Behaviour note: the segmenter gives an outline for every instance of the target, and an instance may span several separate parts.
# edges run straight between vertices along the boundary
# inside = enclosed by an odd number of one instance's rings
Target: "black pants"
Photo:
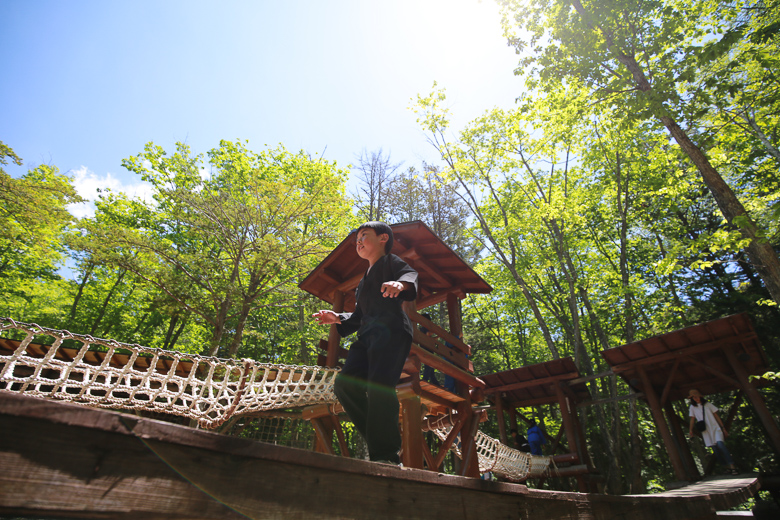
[[[396,463],[400,462],[401,437],[399,429],[399,404],[395,389],[411,347],[411,337],[403,331],[394,332],[379,328],[362,335],[352,344],[345,365],[334,382],[334,391],[349,417],[367,442],[370,460],[384,460]]]

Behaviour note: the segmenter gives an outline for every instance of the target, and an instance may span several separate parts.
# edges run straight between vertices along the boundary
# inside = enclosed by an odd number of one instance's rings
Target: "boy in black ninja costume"
[[[401,438],[398,425],[399,405],[395,389],[410,350],[413,334],[412,323],[402,308],[402,300],[412,301],[416,300],[418,273],[397,256],[389,253],[393,244],[393,231],[385,222],[368,222],[357,228],[356,249],[359,256],[368,261],[369,267],[356,290],[356,307],[353,313],[336,313],[330,310],[321,310],[313,315],[319,324],[337,324],[337,330],[342,337],[357,332],[359,338],[351,345],[345,365],[335,380],[334,391],[346,412],[366,441],[371,460],[399,464],[400,458]]]

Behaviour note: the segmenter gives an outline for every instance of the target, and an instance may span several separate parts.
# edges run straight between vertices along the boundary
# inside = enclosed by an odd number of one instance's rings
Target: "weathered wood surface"
[[[709,496],[717,510],[726,510],[741,504],[757,494],[760,487],[758,477],[754,474],[743,474],[735,477],[731,476],[723,476],[711,477],[689,485],[660,493],[659,496],[674,497]],[[640,497],[645,495],[634,495]]]
[[[614,496],[532,490],[521,485],[485,481],[348,459],[229,437],[121,413],[88,408],[0,391],[0,515],[35,515],[50,518],[187,519],[366,519],[516,519],[520,518],[669,520],[684,519],[715,519],[715,511],[738,503],[757,489],[756,479],[740,479],[739,484],[714,493],[713,489],[682,493],[635,496]]]

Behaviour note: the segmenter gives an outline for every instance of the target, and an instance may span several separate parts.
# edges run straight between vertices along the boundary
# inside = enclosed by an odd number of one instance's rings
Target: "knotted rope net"
[[[17,344],[6,341],[16,347],[10,355],[0,355],[0,389],[38,397],[58,399],[100,408],[140,410],[168,413],[196,420],[202,428],[215,428],[232,417],[262,411],[336,402],[332,383],[339,370],[320,367],[257,363],[252,360],[227,360],[122,343],[16,321],[0,316],[0,333],[17,330],[26,336]],[[32,345],[35,336],[47,336],[55,339],[51,345]],[[62,345],[68,339],[80,344],[79,348],[67,348]]]
[[[239,360],[223,359],[152,348],[53,329],[0,317],[0,335],[7,331],[15,331],[25,336],[18,342],[0,338],[4,349],[0,350],[0,389],[37,397],[62,400],[99,408],[154,411],[195,419],[202,428],[216,428],[231,418],[258,412],[338,402],[332,388],[338,369],[320,367],[259,363],[249,359]],[[531,455],[508,447],[478,431],[475,437],[480,472],[492,471],[500,476],[519,481],[544,474],[551,458]],[[444,442],[452,426],[442,424],[432,430]],[[44,336],[54,339],[52,345],[33,343],[33,339]],[[459,440],[450,447],[462,459]],[[76,349],[62,345],[67,340],[80,344]]]
[[[480,473],[491,472],[514,481],[523,481],[530,477],[543,476],[550,466],[551,456],[537,456],[511,448],[478,430],[475,436],[475,444]],[[444,420],[440,420],[437,428],[431,430],[443,443],[447,439],[453,426],[452,419],[447,416],[443,416]],[[463,459],[459,437],[449,448],[461,459]]]

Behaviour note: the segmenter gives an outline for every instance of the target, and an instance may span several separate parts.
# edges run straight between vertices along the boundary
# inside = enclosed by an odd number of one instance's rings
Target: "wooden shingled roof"
[[[417,304],[417,310],[445,301],[448,293],[455,293],[460,299],[471,293],[489,293],[493,288],[475,272],[448,246],[440,239],[421,221],[414,221],[390,225],[394,235],[394,244],[391,252],[402,258],[419,273],[419,286]],[[367,263],[357,255],[355,247],[355,235],[353,231],[298,285],[301,289],[333,305],[337,291],[345,293],[344,309],[347,313],[355,309],[354,291],[367,268]]]
[[[653,387],[662,395],[672,400],[686,398],[690,389],[695,388],[705,395],[741,389],[737,377],[723,350],[731,348],[750,374],[764,374],[768,369],[768,360],[747,315],[743,313],[711,321],[603,351],[602,355],[613,370],[635,388],[641,381],[638,367],[643,367]]]
[[[486,384],[485,390],[486,394],[500,394],[507,405],[513,407],[522,407],[543,405],[557,402],[558,398],[555,386],[561,382],[565,383],[580,378],[580,374],[571,357],[567,357],[496,373],[479,376]],[[584,382],[575,382],[567,384],[567,395],[574,398],[575,402],[580,402],[591,398]]]

